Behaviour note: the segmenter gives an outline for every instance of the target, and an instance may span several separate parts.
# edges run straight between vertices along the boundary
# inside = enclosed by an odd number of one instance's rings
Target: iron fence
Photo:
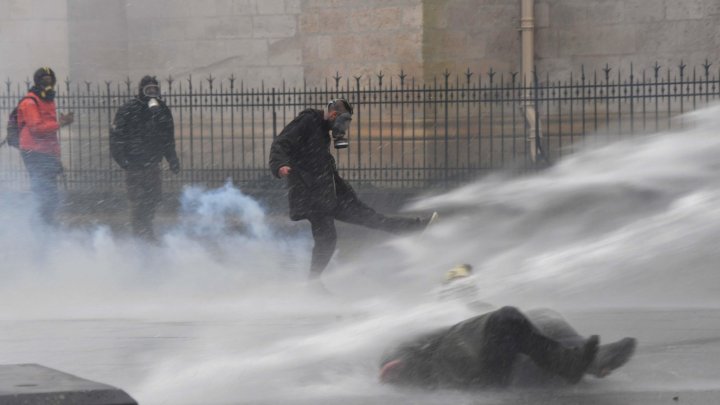
[[[417,188],[456,185],[498,168],[532,169],[529,139],[536,138],[541,159],[553,161],[572,151],[589,137],[611,140],[642,133],[662,131],[684,123],[673,117],[720,99],[720,71],[711,70],[712,64],[707,61],[691,70],[683,63],[670,69],[656,65],[647,70],[622,72],[609,66],[587,73],[584,68],[564,81],[550,80],[549,75],[522,78],[516,73],[446,73],[430,82],[421,83],[403,73],[395,76],[349,77],[334,76],[322,87],[248,87],[234,76],[221,80],[212,77],[177,80],[169,76],[162,84],[164,97],[175,117],[177,149],[183,168],[179,176],[166,175],[169,187],[197,183],[213,186],[229,179],[248,187],[280,187],[267,168],[267,158],[273,137],[304,108],[324,108],[328,100],[344,96],[354,105],[355,113],[350,134],[351,147],[334,153],[343,176],[359,186]],[[59,131],[68,188],[111,190],[121,185],[124,176],[111,159],[108,146],[109,129],[116,110],[138,91],[129,79],[122,83],[61,82],[56,99],[59,111],[75,111],[75,123]],[[7,147],[0,151],[0,188],[26,188],[27,179],[16,150]],[[0,119],[3,123],[30,84],[7,81],[0,89]],[[537,126],[528,121],[528,108],[535,108]]]

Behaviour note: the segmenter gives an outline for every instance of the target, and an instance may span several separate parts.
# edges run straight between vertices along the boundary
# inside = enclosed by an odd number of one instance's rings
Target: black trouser
[[[133,234],[144,239],[153,240],[155,239],[152,222],[154,218],[156,209],[161,200],[162,188],[161,173],[159,165],[154,165],[143,169],[130,169],[126,171],[126,182],[131,213],[131,223]]]
[[[62,171],[62,166],[59,158],[53,155],[28,151],[22,151],[21,154],[30,178],[31,189],[38,203],[40,216],[46,223],[55,224],[55,216],[60,200],[57,183],[57,177]]]
[[[518,354],[526,354],[537,366],[564,377],[569,373],[572,362],[577,355],[558,341],[547,336],[537,329],[523,313],[512,307],[505,307],[493,312],[465,321],[451,328],[442,339],[438,345],[433,363],[435,372],[441,385],[452,387],[497,386],[507,386],[512,378],[513,364]]]
[[[326,267],[334,252],[336,246],[337,236],[334,220],[337,220],[357,225],[361,225],[373,229],[377,229],[396,234],[417,230],[422,227],[422,221],[418,218],[394,217],[383,215],[356,199],[341,205],[333,213],[326,215],[314,215],[309,218],[313,237],[315,242],[312,254],[311,267],[311,277],[319,276]]]

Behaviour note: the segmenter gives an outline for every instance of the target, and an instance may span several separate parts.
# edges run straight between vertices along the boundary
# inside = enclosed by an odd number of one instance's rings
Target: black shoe
[[[627,337],[615,342],[600,346],[596,357],[586,372],[598,378],[602,378],[608,375],[614,370],[627,363],[634,353],[637,343],[635,338]]]

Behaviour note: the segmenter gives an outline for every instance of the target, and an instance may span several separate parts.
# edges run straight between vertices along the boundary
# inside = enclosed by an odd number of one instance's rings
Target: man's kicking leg
[[[354,197],[353,199],[342,203],[335,214],[335,218],[341,221],[374,229],[382,230],[390,233],[397,234],[424,230],[431,221],[438,216],[435,212],[432,217],[425,218],[394,216],[389,216],[379,213],[364,203]]]

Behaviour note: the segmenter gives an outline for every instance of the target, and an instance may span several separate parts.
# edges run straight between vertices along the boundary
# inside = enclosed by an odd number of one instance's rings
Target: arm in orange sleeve
[[[32,100],[26,99],[20,104],[19,108],[21,111],[25,126],[28,127],[32,134],[39,135],[51,134],[57,131],[60,127],[59,123],[55,120],[43,120],[39,110],[39,106]]]

